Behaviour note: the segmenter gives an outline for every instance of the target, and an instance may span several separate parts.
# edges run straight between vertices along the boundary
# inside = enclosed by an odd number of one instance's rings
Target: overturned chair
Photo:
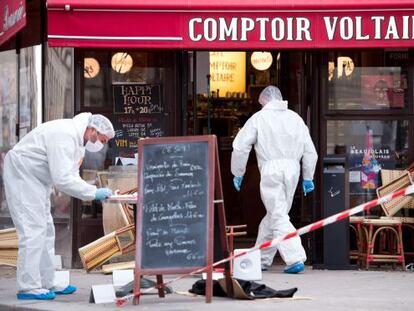
[[[0,230],[0,265],[16,266],[17,262],[18,246],[18,240],[17,233],[15,228],[6,229]]]
[[[79,248],[79,254],[85,270],[89,272],[105,263],[110,259],[114,257],[132,252],[135,248],[135,240],[131,237],[135,236],[135,225],[130,225],[112,232],[91,243]]]
[[[359,219],[357,228],[359,232],[358,236],[360,240],[358,250],[359,254],[358,258],[361,265],[369,270],[371,264],[376,263],[391,263],[394,267],[397,263],[405,271],[405,255],[403,239],[403,228],[409,220],[408,218],[394,216],[403,208],[414,208],[414,199],[410,196],[396,198],[380,205],[385,215],[376,219],[365,218]],[[377,196],[380,198],[390,193],[397,191],[413,184],[413,175],[414,167],[411,165],[407,170],[381,170],[381,176],[382,186],[377,189]]]
[[[112,259],[117,260],[121,260],[131,256],[130,255],[135,248],[135,231],[133,209],[132,204],[118,203],[111,203],[103,201],[103,222],[104,236],[80,248],[79,253],[85,270],[88,272],[101,266]],[[136,184],[138,179],[134,176],[120,176],[112,177],[106,171],[98,173],[101,186],[109,187],[117,194],[132,194],[137,192]],[[102,267],[104,273],[109,273],[120,268],[125,266],[122,261],[120,263],[108,265]]]

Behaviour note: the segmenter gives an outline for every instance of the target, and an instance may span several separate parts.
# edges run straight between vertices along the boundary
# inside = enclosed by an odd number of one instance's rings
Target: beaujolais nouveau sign
[[[0,30],[0,45],[9,39],[14,35],[21,29],[26,25],[26,16],[25,1],[21,0],[2,0],[0,3],[0,14],[1,19]]]

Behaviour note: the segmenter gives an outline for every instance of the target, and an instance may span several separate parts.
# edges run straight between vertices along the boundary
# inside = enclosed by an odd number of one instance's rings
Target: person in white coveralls
[[[109,119],[102,115],[87,113],[81,113],[70,119],[62,119],[50,121],[41,124],[26,135],[7,153],[4,162],[4,173],[3,177],[7,204],[18,235],[17,284],[17,299],[38,299],[45,300],[54,299],[56,294],[71,294],[76,291],[76,287],[72,285],[62,288],[54,287],[54,266],[53,261],[55,250],[55,230],[51,213],[50,196],[53,187],[66,194],[82,200],[104,200],[112,194],[111,190],[107,188],[99,188],[84,181],[78,173],[86,150],[97,153],[115,134],[114,129]]]
[[[261,178],[260,183],[260,193],[267,212],[260,224],[256,244],[258,245],[296,230],[290,221],[289,215],[295,191],[299,180],[301,163],[303,180],[302,185],[305,195],[314,190],[313,177],[318,157],[307,126],[299,115],[288,108],[288,102],[283,100],[280,90],[274,86],[268,86],[259,94],[259,102],[263,108],[250,117],[234,139],[231,161],[231,171],[234,176],[233,181],[236,191],[240,190],[250,151],[253,145],[256,153]],[[261,251],[262,270],[267,270],[272,264],[275,255],[278,250],[282,258],[286,264],[285,273],[297,273],[303,271],[306,255],[299,236],[295,237],[278,244],[276,248],[268,248]]]

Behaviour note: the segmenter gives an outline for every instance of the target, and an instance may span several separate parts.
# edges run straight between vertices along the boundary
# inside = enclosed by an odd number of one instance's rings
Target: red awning
[[[197,49],[231,49],[342,48],[381,47],[414,47],[414,0],[408,0],[282,0],[167,0],[138,1],[133,0],[48,0],[48,45],[57,46],[115,48],[174,48]]]
[[[17,0],[2,0],[0,3],[0,14],[1,18],[0,23],[0,45],[1,45],[13,36],[26,25],[26,10],[25,1]]]

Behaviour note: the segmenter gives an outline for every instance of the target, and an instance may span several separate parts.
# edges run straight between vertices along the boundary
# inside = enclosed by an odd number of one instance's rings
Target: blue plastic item
[[[304,271],[305,267],[304,264],[305,263],[299,262],[285,268],[284,271],[286,273],[292,274],[296,274],[300,272]]]
[[[308,193],[314,190],[314,184],[312,180],[303,180],[302,185],[304,194],[306,195]]]
[[[95,196],[95,200],[104,200],[108,198],[112,195],[112,190],[108,188],[100,188],[96,190]]]
[[[234,176],[233,181],[234,186],[237,191],[240,191],[241,186],[243,178],[243,176]]]
[[[55,298],[56,296],[54,292],[50,291],[46,293],[37,294],[31,293],[17,293],[17,299],[22,300],[51,300]]]
[[[74,293],[77,289],[76,287],[72,285],[68,285],[67,287],[62,290],[58,291],[54,291],[55,294],[58,295],[66,295]]]

